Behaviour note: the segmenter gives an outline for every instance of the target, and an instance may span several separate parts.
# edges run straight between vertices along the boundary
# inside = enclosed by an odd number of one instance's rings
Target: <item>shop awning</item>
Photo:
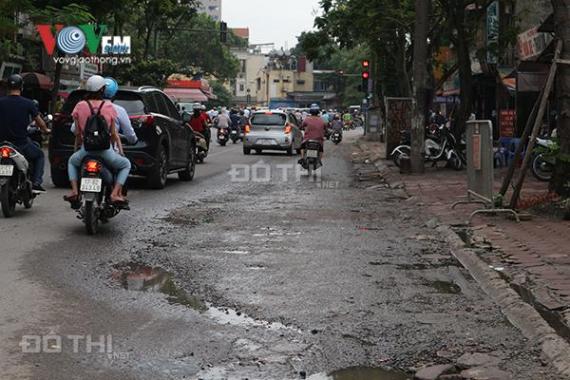
[[[164,90],[165,94],[178,100],[178,101],[193,102],[207,102],[208,98],[202,91],[198,89],[178,88],[165,88]]]
[[[46,75],[38,73],[32,72],[21,73],[24,82],[24,86],[34,87],[39,88],[45,90],[51,90],[53,87],[53,83],[50,77]]]

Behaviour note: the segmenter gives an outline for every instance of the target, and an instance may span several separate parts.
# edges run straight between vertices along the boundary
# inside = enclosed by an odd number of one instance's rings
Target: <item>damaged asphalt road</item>
[[[477,353],[484,361],[462,366],[488,367],[511,379],[557,379],[555,372],[541,360],[540,353],[512,326],[451,255],[446,245],[400,189],[387,188],[367,164],[352,163],[350,142],[335,147],[327,144],[322,177],[316,181],[295,175],[293,168],[285,179],[281,165],[295,165],[297,159],[281,155],[243,156],[235,145],[198,168],[199,172],[210,165],[219,168],[189,185],[175,183],[163,192],[137,190],[130,195],[133,211],[122,214],[93,238],[84,235],[81,224],[67,211],[65,223],[53,220],[51,229],[69,228],[62,234],[36,242],[36,247],[20,257],[20,276],[42,291],[42,306],[35,309],[33,318],[24,315],[20,325],[7,341],[10,360],[4,366],[12,378],[61,379],[327,379],[329,373],[342,370],[334,379],[406,379],[424,365],[465,363],[465,354]],[[261,160],[270,166],[270,181],[235,179],[228,172],[231,163],[253,165]],[[21,353],[22,336],[63,336],[56,353]],[[88,353],[87,339],[105,342],[103,354],[97,348]],[[82,336],[75,347],[68,335]],[[61,204],[43,206],[61,208]]]

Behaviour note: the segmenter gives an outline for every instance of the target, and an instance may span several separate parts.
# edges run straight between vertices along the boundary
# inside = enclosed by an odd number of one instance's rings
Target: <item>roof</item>
[[[208,98],[202,91],[198,89],[176,88],[165,88],[164,91],[167,95],[179,101],[200,102],[207,102]]]
[[[244,39],[249,39],[250,32],[248,27],[244,28],[231,28],[230,30],[237,36]]]

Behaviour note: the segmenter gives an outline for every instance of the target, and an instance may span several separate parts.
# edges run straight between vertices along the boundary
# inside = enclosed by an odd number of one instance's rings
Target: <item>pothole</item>
[[[327,374],[316,374],[306,378],[309,380],[412,380],[412,377],[401,371],[368,367],[353,367],[344,369]]]
[[[433,288],[438,292],[436,293],[449,294],[457,294],[461,293],[461,287],[458,285],[452,282],[444,281],[432,281],[427,284],[427,286],[429,286]]]
[[[172,304],[184,306],[199,312],[219,324],[252,327],[261,327],[273,330],[284,329],[295,331],[301,334],[301,330],[283,324],[278,322],[272,322],[253,318],[230,308],[221,308],[204,301],[198,297],[190,294],[176,284],[171,273],[159,267],[154,267],[139,263],[128,263],[126,264],[120,264],[115,266],[116,271],[112,274],[112,278],[121,284],[124,289],[133,291],[157,293],[165,294],[168,302]],[[260,267],[251,269],[264,269]]]

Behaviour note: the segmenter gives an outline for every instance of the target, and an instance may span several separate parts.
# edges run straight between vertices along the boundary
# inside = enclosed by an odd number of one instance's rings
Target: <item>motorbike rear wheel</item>
[[[539,154],[533,159],[532,166],[532,173],[537,179],[541,181],[548,182],[551,180],[553,172],[553,167],[551,163],[545,158],[544,154]]]
[[[13,216],[15,212],[16,201],[14,196],[10,190],[10,183],[5,183],[7,184],[3,185],[0,191],[0,201],[2,210],[4,217],[9,218]]]
[[[84,220],[86,228],[87,235],[95,235],[98,230],[99,221],[97,208],[94,201],[88,201],[85,203],[84,216]]]
[[[407,157],[410,157],[411,155],[411,150],[409,147],[403,146],[402,146],[399,151],[394,152],[392,159],[394,163],[397,167],[400,167],[400,160],[403,155],[407,155]]]

